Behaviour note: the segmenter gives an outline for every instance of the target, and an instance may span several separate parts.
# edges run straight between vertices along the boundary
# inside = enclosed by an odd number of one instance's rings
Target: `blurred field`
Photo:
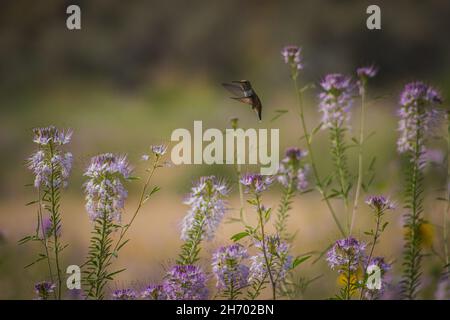
[[[405,82],[420,78],[437,86],[447,98],[450,91],[450,42],[441,35],[449,28],[449,2],[437,1],[411,5],[406,1],[387,4],[383,13],[383,32],[371,33],[364,28],[365,1],[339,3],[335,1],[289,1],[282,5],[266,1],[212,3],[172,1],[165,2],[139,1],[123,7],[119,1],[82,1],[84,30],[76,34],[68,34],[64,27],[63,1],[39,1],[40,5],[21,0],[3,2],[0,17],[0,229],[5,239],[0,245],[0,299],[27,299],[33,297],[33,284],[45,274],[45,266],[23,270],[36,252],[32,245],[18,246],[16,241],[33,230],[35,209],[23,206],[34,198],[33,190],[23,186],[32,181],[31,173],[24,167],[24,161],[34,150],[31,128],[50,124],[74,130],[73,140],[67,148],[74,154],[74,167],[69,186],[63,197],[63,241],[71,244],[64,253],[64,264],[81,264],[86,254],[90,228],[82,194],[83,172],[91,156],[105,152],[127,153],[138,177],[143,175],[143,163],[139,160],[151,144],[168,143],[173,130],[179,128],[192,130],[193,120],[202,120],[205,128],[229,128],[229,118],[238,117],[243,128],[280,128],[280,154],[288,146],[303,146],[298,120],[295,116],[295,97],[286,67],[278,52],[285,43],[302,44],[306,67],[301,76],[302,84],[317,83],[326,72],[352,73],[360,64],[377,63],[381,72],[368,89],[371,97],[381,97],[368,106],[368,132],[377,132],[367,141],[365,162],[376,155],[376,176],[371,192],[389,194],[398,204],[398,209],[386,216],[390,224],[376,252],[393,262],[396,276],[401,263],[402,163],[396,152],[396,106],[398,94]],[[114,266],[127,268],[111,286],[140,286],[160,280],[166,266],[175,259],[179,249],[179,223],[188,209],[182,202],[193,181],[203,175],[214,174],[225,177],[233,187],[229,216],[236,216],[239,204],[232,166],[191,165],[160,169],[152,183],[163,188],[147,204],[129,234],[131,239]],[[294,245],[294,253],[314,252],[314,258],[340,236],[318,194],[314,192],[296,198],[291,215],[291,231],[299,230]],[[442,206],[435,199],[444,184],[445,168],[428,169],[425,217],[434,225],[433,246],[436,251],[441,251]],[[221,87],[221,81],[249,78],[263,101],[263,123],[257,123],[250,109],[231,100]],[[328,298],[336,291],[336,273],[330,271],[323,258],[313,265],[312,259],[298,269],[298,275],[310,278],[323,275],[321,279],[311,284],[302,298]],[[321,132],[313,142],[323,178],[331,171],[327,132]],[[214,242],[205,244],[201,264],[206,267],[213,250],[240,229],[237,224],[223,224]],[[432,297],[440,263],[434,255],[425,264],[425,298]],[[307,119],[310,129],[318,123],[316,90],[307,92]],[[363,233],[372,227],[369,213],[363,204],[357,218],[357,235],[367,241]],[[140,182],[129,183],[130,197],[126,205],[128,217],[136,205]],[[265,204],[276,208],[280,194],[276,187],[264,197]],[[290,112],[271,123],[277,109],[286,109]],[[351,149],[350,167],[355,174],[355,149]],[[352,115],[358,120],[360,106],[356,103]],[[349,136],[356,135],[359,128],[355,121]],[[433,141],[434,147],[443,149],[442,141]],[[247,216],[253,215],[251,208],[247,208]]]

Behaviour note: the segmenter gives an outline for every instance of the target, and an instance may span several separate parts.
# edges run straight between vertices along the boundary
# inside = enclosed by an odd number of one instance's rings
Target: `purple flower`
[[[53,224],[51,219],[47,217],[43,219],[42,224],[42,231],[41,229],[43,239],[47,239],[53,236]],[[58,237],[61,236],[61,225],[58,226],[57,235]]]
[[[212,261],[212,269],[217,281],[216,286],[219,291],[230,289],[238,290],[248,285],[249,268],[243,263],[248,257],[247,250],[242,245],[236,244],[235,244],[220,248],[213,254]]]
[[[442,103],[442,99],[437,91],[433,88],[421,82],[413,82],[406,85],[400,96],[400,107],[398,114],[400,118],[398,128],[400,135],[397,144],[399,153],[411,153],[413,157],[412,161],[424,162],[423,155],[426,151],[425,144],[425,137],[430,134],[433,128],[437,126],[442,115],[440,111],[436,108],[437,104]],[[416,147],[419,153],[419,159],[416,159]]]
[[[255,173],[256,174],[246,174],[241,178],[240,183],[246,187],[246,192],[253,192],[258,194],[268,189],[272,183],[273,181],[273,177],[259,174]]]
[[[163,282],[163,288],[168,300],[205,300],[208,296],[207,283],[207,278],[203,271],[199,267],[191,265],[176,265],[170,270],[168,272]]]
[[[322,118],[323,128],[341,127],[346,122],[348,122],[350,115],[350,109],[353,103],[353,90],[354,86],[350,78],[341,74],[327,74],[320,84],[323,90],[319,95],[319,110],[323,113]]]
[[[358,242],[355,238],[351,237],[337,240],[331,249],[327,253],[327,260],[331,268],[333,269],[337,268],[339,273],[343,273],[349,270],[353,272],[357,271],[358,268],[365,258],[365,252],[366,244],[362,242]]]
[[[145,299],[152,300],[166,300],[166,295],[163,289],[163,286],[161,285],[150,285],[142,292],[141,297]]]
[[[440,95],[437,90],[432,87],[427,85],[421,81],[417,81],[406,84],[400,96],[400,105],[403,106],[417,105],[438,104],[442,104],[442,99]]]
[[[120,222],[121,214],[123,210],[125,200],[127,197],[127,191],[123,185],[123,181],[129,178],[131,173],[131,169],[127,161],[126,156],[115,155],[110,153],[94,156],[84,175],[89,178],[84,187],[86,194],[86,209],[89,214],[92,221],[106,214],[110,220],[115,220]]]
[[[51,144],[58,145],[63,145],[69,143],[71,139],[73,132],[72,130],[65,130],[67,131],[57,129],[55,126],[48,126],[50,127],[37,128],[33,129],[34,136],[33,141],[39,145],[43,146]]]
[[[135,291],[132,289],[118,289],[113,292],[112,297],[113,300],[136,300],[137,296]]]
[[[427,149],[424,154],[424,159],[428,162],[433,163],[438,165],[442,165],[444,163],[445,157],[442,151],[438,149]]]
[[[272,276],[279,281],[283,281],[291,268],[293,260],[293,257],[289,253],[289,245],[285,242],[281,240],[279,236],[266,236],[265,239],[266,254]],[[250,257],[251,262],[250,271],[249,282],[257,281],[261,281],[268,275],[268,270],[265,255],[264,257],[263,245],[262,241],[256,241],[255,246],[260,251],[254,256]]]
[[[281,161],[277,178],[278,182],[287,188],[291,185],[294,189],[301,191],[305,190],[308,186],[307,176],[309,169],[303,162],[304,157],[307,155],[307,152],[302,150],[298,148],[293,147],[286,150],[286,154],[285,158]]]
[[[38,297],[37,299],[40,300],[47,300],[49,297],[51,293],[53,293],[56,287],[56,286],[54,283],[46,281],[44,281],[42,282],[36,283],[34,287],[35,289],[35,293],[36,293]]]
[[[374,265],[380,268],[382,275],[383,275],[391,269],[391,264],[385,262],[385,261],[383,257],[373,257],[369,263],[368,262],[368,267],[371,267],[369,266]]]
[[[33,130],[35,135],[33,141],[39,145],[39,149],[27,160],[28,168],[35,174],[34,184],[35,188],[45,187],[48,188],[52,187],[52,183],[54,188],[67,187],[68,183],[67,181],[72,167],[72,155],[70,152],[64,153],[61,150],[61,146],[70,142],[72,131],[60,131],[54,127],[50,126],[45,128],[37,128]]]
[[[192,187],[191,192],[184,203],[191,207],[187,214],[184,218],[182,224],[182,232],[181,236],[182,240],[188,240],[192,230],[200,225],[203,231],[202,236],[209,240],[213,238],[218,227],[226,211],[226,204],[224,199],[228,196],[229,192],[228,186],[222,181],[213,176],[206,177],[203,177]]]
[[[357,81],[357,85],[359,88],[360,96],[364,93],[366,82],[367,84],[368,79],[375,77],[378,72],[378,68],[374,67],[376,66],[370,65],[372,66],[367,66],[361,67],[357,69],[357,73],[359,80]]]
[[[383,212],[387,210],[391,210],[395,209],[395,204],[389,200],[390,199],[385,197],[381,195],[379,196],[369,196],[366,201],[366,205],[367,204],[374,210],[378,212]]]
[[[151,148],[152,152],[157,156],[162,156],[166,153],[167,149],[167,146],[165,145],[155,145],[151,146]]]
[[[371,78],[375,77],[378,72],[378,68],[374,67],[376,66],[370,65],[372,66],[367,66],[361,67],[357,69],[357,73],[358,77],[365,80]]]
[[[450,278],[448,274],[443,274],[445,275],[441,276],[438,282],[435,294],[435,299],[438,300],[449,300],[450,298]]]
[[[291,45],[287,45],[289,46],[286,46],[282,49],[281,54],[285,63],[290,65],[294,70],[300,70],[304,68],[302,61],[303,59],[301,55],[301,48]]]

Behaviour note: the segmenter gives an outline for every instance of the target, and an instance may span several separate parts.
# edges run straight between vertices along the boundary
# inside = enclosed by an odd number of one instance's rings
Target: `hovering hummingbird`
[[[262,112],[262,105],[260,100],[258,96],[253,89],[249,80],[240,80],[238,81],[233,81],[230,83],[223,83],[222,85],[230,92],[237,96],[231,98],[244,103],[251,105],[253,110],[255,111],[260,121],[262,120],[261,114]]]

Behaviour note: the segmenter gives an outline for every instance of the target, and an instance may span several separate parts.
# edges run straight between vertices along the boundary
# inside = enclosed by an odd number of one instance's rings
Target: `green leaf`
[[[160,187],[156,186],[155,186],[149,194],[149,196],[150,196],[159,191],[160,191]]]
[[[239,241],[239,240],[248,236],[249,236],[249,233],[247,232],[241,232],[239,233],[238,233],[232,236],[230,239],[235,242]]]
[[[291,268],[293,269],[295,268],[302,263],[306,261],[310,258],[311,258],[311,255],[307,255],[309,256],[298,257],[293,261],[292,266]]]
[[[29,206],[35,204],[39,202],[39,200],[35,200],[31,201],[25,204],[25,206]]]
[[[276,115],[269,121],[273,122],[279,118],[283,115],[289,112],[288,110],[284,110],[278,109],[280,110],[275,110]]]
[[[137,176],[131,176],[126,180],[132,181],[136,180],[140,180],[141,178]]]

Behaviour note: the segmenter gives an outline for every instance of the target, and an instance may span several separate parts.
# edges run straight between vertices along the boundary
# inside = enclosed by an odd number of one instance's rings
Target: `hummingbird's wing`
[[[232,99],[239,101],[243,103],[245,103],[253,106],[253,101],[251,97],[232,97]]]
[[[238,97],[243,97],[243,95],[244,95],[242,86],[238,84],[222,83],[222,86],[229,91],[229,92]]]
[[[239,84],[241,86],[242,90],[250,90],[252,89],[252,85],[251,85],[250,81],[246,80],[241,80],[237,81],[232,81],[233,84]]]

